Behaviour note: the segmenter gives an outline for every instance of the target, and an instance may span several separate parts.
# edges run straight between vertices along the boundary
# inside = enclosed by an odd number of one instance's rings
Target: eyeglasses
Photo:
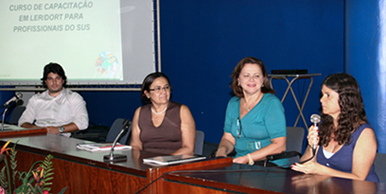
[[[240,138],[241,136],[242,129],[241,122],[241,121],[238,117],[237,119],[237,137]]]
[[[157,93],[160,93],[162,89],[163,90],[166,92],[171,90],[171,86],[166,86],[164,87],[160,88],[162,87],[156,87],[153,89],[149,89],[149,91],[153,91]]]

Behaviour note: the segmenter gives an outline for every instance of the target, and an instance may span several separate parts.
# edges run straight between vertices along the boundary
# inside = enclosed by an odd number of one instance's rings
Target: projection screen
[[[54,0],[0,0],[0,7],[0,36],[1,40],[0,49],[1,66],[0,75],[0,85],[10,86],[27,85],[40,85],[44,66],[51,62],[59,63],[64,67],[69,85],[107,85],[140,84],[147,74],[156,70],[156,62],[155,23],[154,4],[152,0],[94,0],[88,1]]]

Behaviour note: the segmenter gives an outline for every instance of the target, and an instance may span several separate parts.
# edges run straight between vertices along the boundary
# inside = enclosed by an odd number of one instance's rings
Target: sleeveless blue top
[[[318,150],[316,158],[318,163],[337,170],[344,172],[351,173],[352,171],[353,152],[358,139],[360,135],[365,128],[373,128],[368,124],[363,124],[359,127],[352,133],[351,138],[351,142],[348,143],[350,144],[344,144],[341,149],[336,152],[333,156],[328,159],[325,156],[323,152],[323,148]],[[374,170],[374,164],[373,164],[365,181],[379,182],[378,176],[376,174]]]

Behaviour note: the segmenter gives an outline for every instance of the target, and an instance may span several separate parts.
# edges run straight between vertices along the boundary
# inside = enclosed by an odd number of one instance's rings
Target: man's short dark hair
[[[41,78],[43,86],[46,88],[47,88],[47,86],[45,82],[47,79],[49,73],[54,73],[59,75],[64,81],[63,87],[66,87],[67,79],[64,71],[62,67],[57,63],[53,63],[51,62],[44,67],[43,78]]]

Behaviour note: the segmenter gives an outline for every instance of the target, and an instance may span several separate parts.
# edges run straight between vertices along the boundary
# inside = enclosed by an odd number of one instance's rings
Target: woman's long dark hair
[[[340,113],[337,119],[338,121],[337,127],[335,129],[333,118],[329,115],[321,114],[322,122],[319,127],[320,145],[327,146],[331,139],[332,132],[334,135],[334,140],[338,142],[340,146],[341,144],[349,143],[351,139],[351,135],[361,124],[368,123],[360,90],[357,82],[354,77],[348,74],[344,73],[339,73],[330,75],[323,81],[322,86],[325,86],[333,90],[339,94],[339,98],[338,102],[340,107]]]

